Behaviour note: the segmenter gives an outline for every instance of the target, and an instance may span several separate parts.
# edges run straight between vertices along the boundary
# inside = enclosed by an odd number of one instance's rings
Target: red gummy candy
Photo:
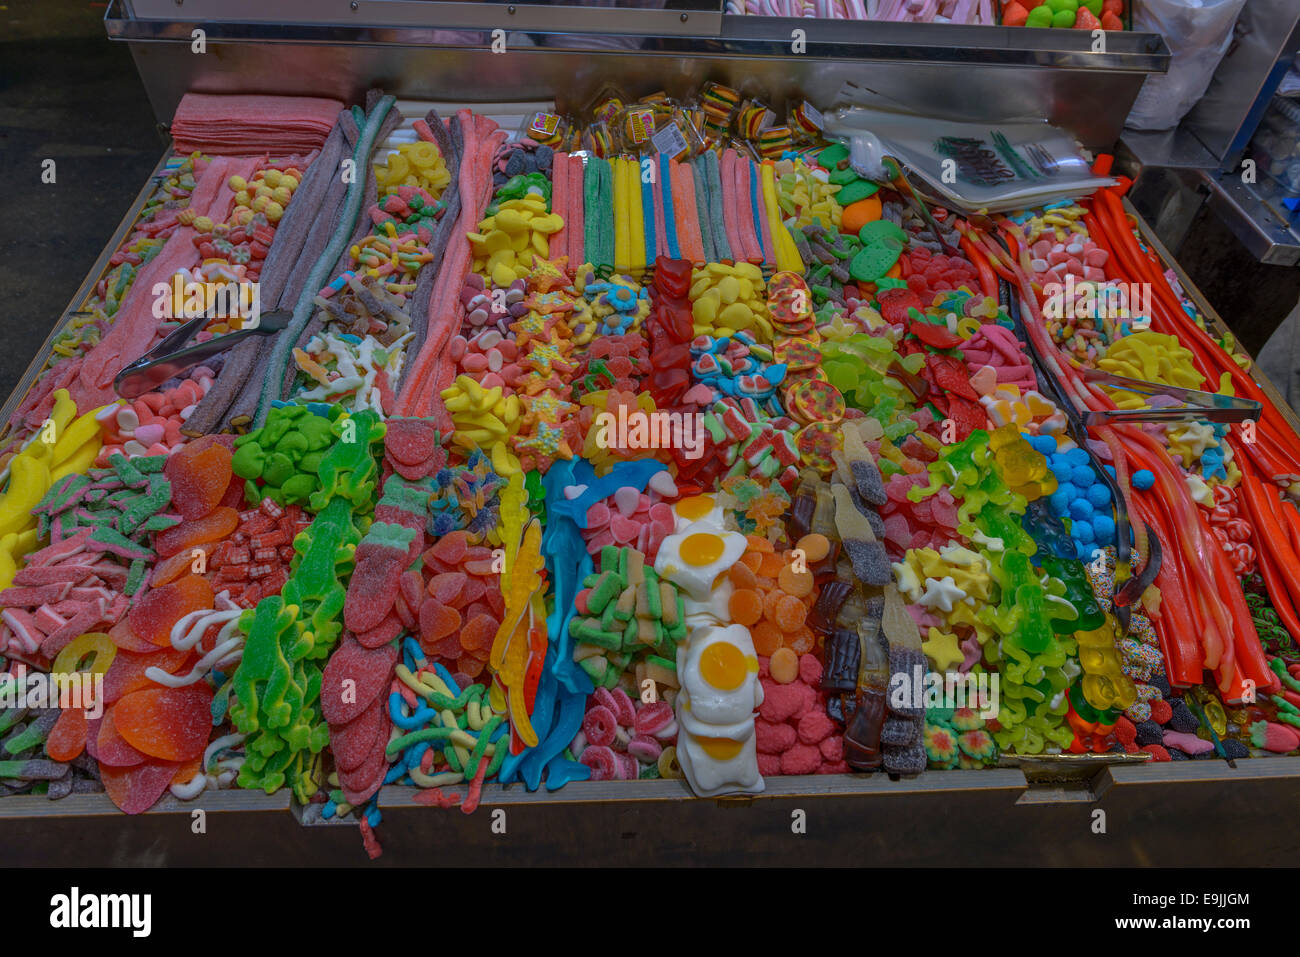
[[[799,743],[793,746],[781,755],[781,772],[785,775],[804,775],[814,773],[822,763],[822,755],[816,746]]]
[[[384,719],[385,700],[377,699],[354,719],[342,726],[331,726],[330,745],[338,769],[344,773],[358,769],[371,757],[376,746],[381,752],[386,742],[380,739],[388,737]]]
[[[155,588],[172,582],[184,575],[192,572],[196,559],[193,555],[193,548],[158,561],[149,580],[150,586]],[[202,568],[207,566],[217,548],[217,544],[213,542],[201,544],[195,547],[203,552],[204,558]]]
[[[983,429],[987,426],[988,422],[984,407],[977,402],[973,402],[955,395],[949,396],[947,415],[955,421],[958,441],[966,439],[973,431]]]
[[[85,749],[87,737],[87,721],[84,709],[71,707],[61,711],[45,742],[46,753],[52,760],[64,762],[73,760]]]
[[[616,778],[618,765],[615,753],[607,746],[588,745],[582,752],[578,759],[581,764],[591,768],[591,781],[597,781],[612,780]]]
[[[801,717],[798,723],[797,732],[800,741],[805,744],[816,744],[829,736],[835,729],[834,724],[824,711],[817,709],[811,709]]]
[[[921,310],[923,306],[922,300],[909,288],[893,288],[879,292],[876,297],[881,316],[888,322],[892,324],[904,323],[910,321],[909,309]]]
[[[931,381],[937,386],[947,392],[974,401],[978,401],[978,396],[970,384],[970,375],[965,363],[955,357],[940,355],[932,355],[927,358],[927,366],[931,374]]]
[[[451,566],[458,565],[465,557],[468,547],[468,533],[462,529],[446,534],[436,542],[426,553]]]
[[[377,626],[392,609],[397,594],[400,577],[407,563],[407,555],[404,551],[381,545],[363,545],[357,547],[355,568],[350,580],[344,605],[344,624],[354,632],[367,631]]]
[[[389,643],[369,650],[354,639],[346,638],[330,657],[323,671],[320,694],[321,712],[327,723],[334,725],[346,725],[377,701],[386,701],[382,693],[388,685],[399,651]],[[346,688],[346,694],[344,681],[352,681]]]
[[[175,762],[148,762],[134,767],[126,768],[101,766],[100,770],[102,782],[109,797],[119,809],[128,814],[139,814],[153,806],[168,788],[180,765]]]
[[[393,418],[387,421],[384,443],[386,453],[399,463],[410,466],[422,465],[432,456],[438,447],[436,426],[429,420]]]
[[[759,754],[780,755],[796,744],[796,730],[788,724],[757,720],[755,730],[756,748]]]
[[[465,591],[470,579],[465,574],[457,572],[435,574],[429,581],[427,587],[427,593],[440,605],[450,605],[461,604],[457,601]],[[476,582],[480,590],[482,586]]]
[[[192,521],[202,518],[218,507],[231,483],[231,452],[222,445],[190,443],[171,455],[164,466],[164,475],[171,484],[173,506],[185,520]]]
[[[212,729],[211,705],[213,692],[204,682],[180,688],[156,688],[137,691],[123,697],[113,708],[113,717],[119,733],[133,746],[151,757],[169,761],[184,762],[202,754]]]
[[[843,760],[843,739],[841,736],[832,734],[821,741],[818,746],[821,753],[825,761],[837,763]]]
[[[154,541],[155,549],[160,557],[167,558],[204,543],[217,541],[230,535],[238,527],[238,514],[233,508],[218,506],[210,513],[195,521],[183,522],[157,534]]]
[[[607,746],[613,744],[618,726],[617,720],[611,710],[599,704],[589,709],[583,719],[582,728],[589,745],[598,746]]]
[[[913,334],[924,343],[932,348],[943,349],[954,348],[961,345],[965,341],[958,335],[949,331],[945,325],[940,325],[922,320],[911,322],[907,330]]]
[[[422,646],[431,644],[454,634],[459,630],[462,624],[462,618],[460,612],[450,606],[440,604],[435,598],[428,598],[421,604],[419,612],[420,638]]]
[[[131,630],[136,637],[160,647],[170,646],[170,632],[176,622],[191,612],[213,608],[214,596],[212,588],[206,580],[199,576],[191,574],[171,584],[151,590],[141,599],[133,604],[128,613],[128,620]]]

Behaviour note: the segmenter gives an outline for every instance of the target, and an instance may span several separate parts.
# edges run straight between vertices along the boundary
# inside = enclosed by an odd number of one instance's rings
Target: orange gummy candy
[[[784,558],[774,553],[764,553],[761,558],[760,565],[756,571],[761,576],[775,579],[786,566],[786,562]]]
[[[215,509],[209,514],[195,521],[183,522],[157,534],[154,541],[155,549],[160,557],[167,558],[201,544],[220,540],[234,532],[238,524],[238,514],[233,508],[222,506]]]
[[[829,553],[830,547],[829,540],[823,535],[816,533],[812,533],[801,538],[796,544],[796,548],[803,551],[805,560],[810,563],[816,563],[826,558]]]
[[[797,654],[790,647],[782,647],[772,653],[769,664],[769,669],[772,679],[781,684],[788,684],[794,681],[798,673],[799,662]]]
[[[114,706],[113,715],[118,732],[136,749],[152,757],[170,761],[188,761],[201,755],[207,743],[212,727],[211,709],[212,691],[205,683],[179,688],[154,688],[137,691],[125,696]]]
[[[755,589],[757,581],[754,572],[742,562],[736,562],[729,570],[728,574],[733,585],[738,589]]]
[[[796,570],[793,565],[784,566],[778,576],[778,583],[781,589],[790,595],[801,598],[809,595],[814,588],[814,576],[807,570]]]
[[[483,671],[486,666],[486,660],[481,660],[471,655],[463,655],[456,660],[456,669],[470,678],[476,678]]]
[[[777,624],[777,604],[782,598],[787,597],[784,593],[777,589],[771,589],[763,593],[763,614],[766,619]]]
[[[183,447],[168,458],[165,468],[165,474],[171,484],[173,506],[185,521],[195,521],[209,514],[219,505],[230,483],[232,453],[222,445],[216,443],[203,446],[192,443]]]
[[[729,601],[729,610],[732,621],[745,626],[752,626],[761,620],[763,612],[763,599],[755,590],[738,588],[733,593]]]
[[[765,538],[754,535],[746,535],[747,550],[767,554],[773,553],[775,549],[771,542]]]
[[[779,628],[770,621],[761,621],[751,628],[751,635],[753,639],[756,653],[761,656],[769,656],[782,646],[785,637]]]
[[[792,633],[797,631],[804,625],[808,610],[802,601],[795,597],[782,594],[776,604],[775,614],[772,619],[785,633]]]
[[[758,573],[762,560],[762,554],[757,552],[750,551],[741,556],[741,562],[754,573]]]
[[[149,654],[138,654],[120,649],[104,678],[104,695],[106,704],[110,705],[122,697],[135,691],[156,686],[144,673],[148,667],[157,667],[170,675],[188,669],[188,663],[192,656],[192,651],[168,648]]]
[[[150,586],[155,588],[173,582],[183,575],[193,571],[192,567],[196,559],[193,553],[195,547],[204,553],[204,562],[202,567],[206,568],[208,560],[216,549],[216,544],[211,542],[200,544],[159,561],[155,566],[149,582]]]
[[[171,584],[151,590],[141,599],[133,604],[128,613],[129,626],[136,637],[158,646],[170,646],[171,631],[175,623],[190,612],[213,608],[214,594],[209,583],[202,577],[191,574]]]
[[[70,761],[77,757],[85,748],[87,732],[87,720],[83,708],[65,708],[60,713],[45,742],[46,753],[53,760],[63,762]]]
[[[815,637],[811,630],[805,626],[784,636],[784,646],[796,654],[801,655],[811,652],[815,645]]]

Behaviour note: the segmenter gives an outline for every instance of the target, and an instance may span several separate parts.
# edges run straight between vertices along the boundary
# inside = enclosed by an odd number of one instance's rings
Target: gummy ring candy
[[[844,416],[846,408],[845,400],[839,390],[828,382],[815,379],[808,379],[797,382],[786,390],[785,403],[787,410],[793,418],[807,426],[817,422],[832,423],[840,421]]]

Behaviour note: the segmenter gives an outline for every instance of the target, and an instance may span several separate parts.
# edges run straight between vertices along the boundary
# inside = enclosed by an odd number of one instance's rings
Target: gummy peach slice
[[[136,637],[161,647],[170,645],[171,630],[175,623],[190,612],[213,608],[214,596],[211,586],[204,578],[191,574],[171,584],[152,590],[132,606],[127,616],[130,627]]]
[[[157,534],[154,541],[155,549],[160,557],[167,558],[204,543],[220,540],[234,532],[238,524],[238,513],[232,508],[219,506],[210,513],[195,521],[185,521]]]
[[[148,762],[131,768],[100,767],[101,777],[106,792],[115,805],[126,814],[139,814],[153,806],[164,793],[174,778],[178,765],[173,762]]]
[[[212,728],[211,707],[212,692],[205,684],[179,688],[154,688],[134,692],[122,698],[114,707],[114,718],[119,733],[133,746],[152,757],[170,761],[188,761],[200,755],[207,743]]]
[[[86,746],[87,721],[83,708],[66,708],[61,711],[46,740],[45,746],[47,755],[54,761],[70,761],[80,755]]]

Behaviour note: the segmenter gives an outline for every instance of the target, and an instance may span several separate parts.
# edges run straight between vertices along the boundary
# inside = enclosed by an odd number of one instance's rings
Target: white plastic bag
[[[1205,92],[1216,69],[1230,43],[1235,22],[1246,0],[1144,0],[1134,4],[1133,30],[1161,34],[1172,52],[1168,74],[1148,76],[1127,119],[1127,127],[1140,130],[1161,130],[1174,128]]]

